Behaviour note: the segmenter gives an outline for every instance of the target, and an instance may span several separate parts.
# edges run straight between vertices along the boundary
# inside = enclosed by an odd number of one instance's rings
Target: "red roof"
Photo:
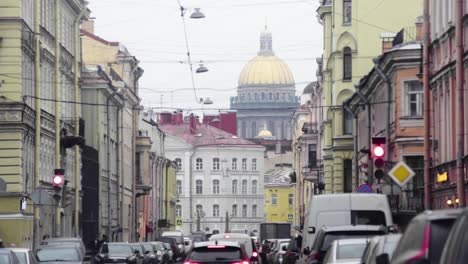
[[[160,125],[161,130],[166,133],[177,137],[194,146],[211,146],[209,145],[218,146],[226,145],[233,146],[245,146],[263,148],[263,146],[254,143],[245,139],[240,138],[223,130],[214,127],[206,124],[198,124],[195,133],[190,133],[190,128],[189,123],[183,123],[181,124],[166,124]]]

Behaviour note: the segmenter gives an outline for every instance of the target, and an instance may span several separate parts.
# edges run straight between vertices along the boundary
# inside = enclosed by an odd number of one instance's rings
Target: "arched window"
[[[269,100],[272,101],[273,100],[273,96],[271,92],[269,94]]]
[[[199,212],[201,214],[203,211],[203,206],[199,204],[197,205],[196,206],[196,212]]]
[[[196,180],[196,194],[202,194],[203,192],[203,181],[201,180]]]
[[[346,110],[343,110],[344,115],[343,118],[343,133],[344,135],[348,135],[352,134],[353,130],[353,124],[352,120],[353,118],[350,112]]]
[[[178,218],[182,217],[182,206],[180,205],[176,205],[176,217]]]
[[[215,170],[215,171],[220,170],[220,162],[219,158],[213,158],[213,164],[212,169]]]
[[[247,205],[244,204],[242,207],[242,217],[247,217]]]
[[[201,158],[197,158],[196,161],[196,170],[202,170],[203,168],[203,159]]]
[[[242,194],[247,194],[247,180],[243,180],[242,183]]]
[[[350,48],[348,47],[344,47],[343,52],[343,80],[351,80],[352,78],[352,53]]]
[[[256,194],[257,192],[257,180],[253,180],[252,183],[252,194]]]
[[[247,170],[247,160],[248,159],[244,158],[242,160],[242,170],[245,171]]]
[[[176,185],[177,194],[180,195],[182,194],[182,184],[181,180],[177,180]]]
[[[251,167],[252,171],[256,171],[257,169],[257,159],[253,158],[255,159],[252,159]]]
[[[252,217],[257,217],[257,205],[252,205]]]
[[[288,197],[288,204],[289,206],[293,206],[294,204],[294,194],[289,194]]]
[[[237,217],[237,210],[238,212],[237,206],[238,208],[237,204],[233,204],[232,207],[232,214],[231,212],[232,217]]]
[[[232,170],[235,171],[237,170],[237,158],[233,158],[232,161]]]
[[[220,192],[220,181],[218,180],[213,180],[213,194],[219,194]]]
[[[232,183],[232,194],[237,194],[238,181],[237,180],[233,180]]]
[[[219,205],[213,205],[213,217],[219,217],[220,209],[219,210]]]
[[[263,91],[261,94],[261,99],[264,100],[265,100],[265,94]]]
[[[177,168],[178,170],[182,170],[182,166],[181,159],[180,158],[176,158],[175,161],[175,162],[177,166]]]
[[[251,95],[249,92],[247,95],[247,101],[251,101]]]
[[[258,100],[258,94],[256,93],[254,93],[254,97],[255,101]]]

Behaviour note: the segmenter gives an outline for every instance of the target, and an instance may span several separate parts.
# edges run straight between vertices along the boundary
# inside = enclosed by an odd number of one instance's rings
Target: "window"
[[[237,217],[237,204],[233,204],[235,205],[232,205],[232,217]]]
[[[317,154],[316,150],[317,146],[316,144],[309,144],[308,147],[308,160],[309,168],[313,168],[317,167]]]
[[[196,161],[196,170],[202,170],[203,168],[203,162],[202,158],[197,158]]]
[[[293,206],[294,204],[294,194],[288,194],[288,204],[289,206]]]
[[[257,169],[257,159],[252,159],[251,167],[252,171],[256,171]]]
[[[177,180],[176,184],[177,194],[181,195],[182,193],[182,182],[179,180]]]
[[[202,180],[196,180],[196,194],[202,194],[203,192],[203,184]]]
[[[408,81],[404,83],[405,91],[405,114],[408,116],[417,116],[421,117],[423,115],[424,99],[424,93],[422,84],[418,81]]]
[[[242,207],[242,217],[247,217],[247,205],[244,204]]]
[[[352,0],[343,0],[343,24],[351,24],[352,18]]]
[[[182,206],[180,205],[176,205],[176,217],[178,218],[182,217]]]
[[[233,180],[232,183],[232,192],[233,194],[237,194],[237,188],[238,182],[237,180]]]
[[[220,192],[220,181],[218,180],[213,180],[213,194],[219,194]]]
[[[343,52],[343,80],[351,80],[352,76],[352,53],[350,48],[348,47],[344,47]]]
[[[219,205],[213,205],[213,217],[219,217],[220,212]]]
[[[271,194],[271,202],[272,206],[276,206],[278,202],[277,194]]]
[[[182,170],[182,166],[181,159],[180,158],[176,158],[175,161],[175,162],[177,166],[177,168],[178,170]]]
[[[253,180],[252,183],[252,194],[256,194],[257,192],[257,180]]]
[[[247,194],[247,180],[243,180],[242,183],[242,194]]]
[[[252,217],[257,217],[257,205],[252,205]]]
[[[232,170],[235,171],[237,170],[237,158],[233,158],[232,161]]]
[[[353,130],[353,128],[352,124],[353,118],[350,112],[346,110],[343,110],[343,133],[344,135],[348,135],[352,134]]]
[[[245,171],[247,170],[247,160],[248,159],[244,158],[242,160],[242,170]]]
[[[213,164],[212,169],[215,170],[215,171],[220,170],[220,162],[219,158],[213,158]]]
[[[346,193],[350,193],[354,190],[351,189],[353,188],[352,181],[352,160],[350,159],[344,159],[343,169],[344,185],[344,192]]]
[[[196,212],[202,214],[203,210],[203,206],[199,204],[197,205],[196,206]]]

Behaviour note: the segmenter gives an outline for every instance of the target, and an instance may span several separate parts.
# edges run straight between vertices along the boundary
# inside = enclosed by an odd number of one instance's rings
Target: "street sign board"
[[[183,224],[183,220],[181,219],[176,219],[176,225],[178,226],[182,226]]]
[[[367,184],[362,184],[358,186],[357,191],[359,193],[373,193],[373,190],[371,185]]]
[[[292,220],[294,218],[293,214],[288,214],[288,220]]]
[[[401,187],[405,186],[415,175],[415,173],[405,162],[401,161],[400,160],[388,173],[388,175]]]

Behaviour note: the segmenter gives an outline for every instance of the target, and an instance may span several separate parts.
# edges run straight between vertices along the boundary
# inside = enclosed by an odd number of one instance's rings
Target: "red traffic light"
[[[54,175],[53,180],[52,179],[53,186],[57,186],[58,187],[62,186],[62,185],[64,181],[63,175]]]
[[[373,153],[374,157],[379,158],[383,157],[385,155],[385,151],[383,147],[381,146],[376,146],[373,151]]]

